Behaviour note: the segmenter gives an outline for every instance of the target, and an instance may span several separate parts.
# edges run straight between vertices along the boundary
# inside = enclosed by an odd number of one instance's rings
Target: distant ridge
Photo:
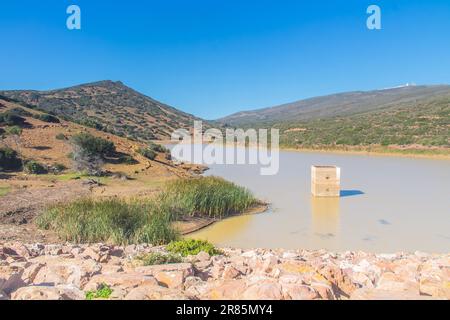
[[[399,104],[412,104],[432,98],[446,97],[450,97],[450,85],[431,85],[433,86],[407,84],[403,86],[370,91],[357,91],[334,94],[306,99],[290,103],[272,107],[239,112],[217,120],[218,122],[232,126],[247,125],[257,123],[277,123],[289,121],[304,121],[318,119],[329,118],[337,116],[346,116],[384,109]]]
[[[199,119],[192,115],[160,102],[138,92],[119,81],[104,80],[96,82],[78,85],[66,88],[45,91],[27,90],[18,90],[0,91],[0,94],[10,99],[36,107],[42,110],[72,121],[93,127],[119,136],[142,140],[167,139],[175,129],[192,127],[194,119]]]

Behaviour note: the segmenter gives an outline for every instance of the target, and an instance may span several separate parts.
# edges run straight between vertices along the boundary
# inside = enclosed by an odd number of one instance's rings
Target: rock
[[[279,300],[283,298],[282,292],[282,288],[280,284],[276,283],[262,283],[258,284],[255,284],[246,289],[242,296],[242,299],[247,300]]]
[[[169,288],[182,289],[184,288],[183,284],[184,284],[185,277],[183,271],[162,271],[157,273],[156,272],[155,277],[158,281],[160,283]]]
[[[286,299],[291,300],[311,300],[318,299],[320,296],[317,291],[313,288],[309,286],[304,285],[288,284],[283,284],[282,287],[283,295]]]
[[[222,274],[222,278],[225,279],[234,279],[240,276],[241,274],[241,272],[231,265],[226,265]]]
[[[334,300],[337,298],[336,297],[333,291],[332,286],[324,283],[320,283],[316,282],[311,284],[311,287],[316,290],[319,295],[321,299],[328,300]]]
[[[33,282],[41,268],[45,266],[44,264],[40,263],[35,263],[33,264],[32,264],[26,268],[25,269],[22,276],[22,280],[27,284],[33,283]]]
[[[421,295],[414,292],[406,291],[390,291],[378,289],[361,288],[354,291],[350,297],[351,300],[430,300],[434,298],[427,296]]]
[[[82,291],[77,288],[73,286],[61,285],[63,286],[33,286],[23,287],[12,293],[11,298],[13,300],[85,300],[85,295]]]
[[[91,259],[99,263],[101,256],[97,251],[92,248],[88,247],[87,249],[83,251],[83,252],[80,256],[85,259]]]
[[[65,284],[72,284],[78,287],[82,287],[89,279],[92,276],[99,273],[101,269],[101,265],[92,260],[74,259],[66,259],[58,257],[54,257],[51,259],[40,259],[37,261],[47,261],[44,267],[40,268],[33,281],[33,284],[38,285],[43,284],[47,285],[50,284],[54,285]]]
[[[26,285],[22,279],[22,277],[24,270],[20,268],[9,266],[0,266],[0,291],[2,291],[9,295],[13,291],[17,290],[17,289]]]
[[[226,280],[226,281],[214,283],[209,290],[209,291],[203,298],[214,300],[237,300],[241,299],[242,295],[247,287],[243,280]]]
[[[30,257],[30,252],[26,246],[18,242],[14,242],[12,243],[8,243],[4,245],[1,251],[7,256],[14,256],[19,257],[26,258]]]
[[[146,266],[136,267],[135,270],[136,272],[141,273],[147,275],[156,275],[157,273],[164,272],[176,272],[180,271],[183,275],[183,277],[187,277],[193,275],[194,275],[194,270],[192,264],[188,263],[173,263],[175,264],[154,265],[150,266]]]
[[[196,260],[196,261],[200,262],[209,261],[210,259],[210,255],[207,253],[203,251],[202,251],[195,256]]]
[[[44,249],[44,254],[46,255],[50,255],[55,256],[59,255],[63,253],[62,245],[46,245]]]
[[[0,290],[0,301],[9,300],[9,297],[4,291]]]
[[[94,291],[98,289],[103,283],[111,287],[120,287],[123,289],[129,289],[144,285],[150,285],[159,286],[158,281],[152,276],[143,275],[142,273],[126,273],[104,274],[99,274],[92,277],[89,281],[83,288],[86,291]]]
[[[165,288],[158,286],[148,285],[144,285],[133,289],[125,296],[125,300],[189,300],[182,292]]]
[[[399,276],[391,272],[383,273],[376,286],[377,289],[382,290],[395,292],[396,291],[410,291],[419,294],[419,284],[413,279],[406,279]]]
[[[448,281],[444,281],[434,278],[425,278],[420,280],[420,294],[427,295],[438,298],[444,298],[450,300],[450,282]]]

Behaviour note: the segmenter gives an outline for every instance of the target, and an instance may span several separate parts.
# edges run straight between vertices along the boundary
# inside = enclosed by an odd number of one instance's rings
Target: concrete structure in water
[[[311,168],[311,191],[313,196],[318,197],[340,197],[340,168],[335,166],[319,166],[313,165]]]

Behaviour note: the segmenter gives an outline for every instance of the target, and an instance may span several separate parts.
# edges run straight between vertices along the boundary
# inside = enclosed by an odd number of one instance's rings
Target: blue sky
[[[117,1],[105,0],[49,1],[3,1],[0,5],[0,89],[51,89],[105,79],[118,80],[154,98],[201,117],[212,119],[245,109],[266,107],[314,96],[345,91],[383,88],[411,82],[422,84],[450,83],[450,0],[404,0],[386,1],[338,0],[334,1],[202,0]],[[66,7],[71,4],[78,4],[82,11],[82,30],[69,31],[66,27]],[[371,31],[366,28],[366,9],[371,4],[378,4],[382,10],[382,30]]]

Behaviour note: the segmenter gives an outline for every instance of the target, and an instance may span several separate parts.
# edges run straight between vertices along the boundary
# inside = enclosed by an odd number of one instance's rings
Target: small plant
[[[178,241],[174,241],[168,244],[166,249],[172,253],[179,254],[184,257],[191,255],[196,255],[202,251],[207,253],[212,256],[221,254],[220,250],[214,247],[214,245],[205,240],[185,239]]]
[[[154,142],[150,142],[148,147],[149,149],[154,151],[158,153],[165,153],[169,152],[169,150],[163,146],[155,143]]]
[[[56,163],[56,164],[52,166],[52,168],[53,172],[58,173],[60,173],[66,170],[67,168],[64,164],[58,163]]]
[[[125,155],[121,157],[121,162],[124,164],[133,165],[138,163],[139,162],[135,160],[132,156],[128,155]]]
[[[10,126],[5,129],[5,135],[15,135],[20,136],[22,133],[22,129],[18,126]]]
[[[180,255],[178,255],[170,253],[165,254],[163,253],[153,252],[138,257],[137,259],[141,261],[142,261],[144,266],[157,265],[167,264],[178,263],[182,262],[182,259]]]
[[[100,176],[104,174],[102,168],[105,158],[114,154],[116,150],[113,142],[107,140],[99,137],[96,137],[88,133],[81,133],[72,137],[73,150],[71,157],[74,163],[74,169],[78,171],[85,171],[94,176]]]
[[[60,120],[56,117],[52,115],[48,114],[41,114],[37,116],[36,115],[36,119],[46,122],[51,123],[60,123]]]
[[[48,169],[43,165],[33,160],[26,162],[24,168],[26,173],[33,174],[44,174],[48,173]]]
[[[103,158],[110,156],[114,154],[116,150],[113,142],[102,138],[94,136],[88,133],[80,133],[72,137],[72,142],[74,145],[79,147],[79,151],[88,156],[97,156]]]
[[[57,140],[61,140],[62,141],[67,140],[67,137],[62,133],[58,133],[55,137]]]
[[[25,123],[25,118],[22,117],[10,111],[6,111],[6,112],[0,114],[0,124],[9,125],[9,126],[13,126],[17,125],[18,126],[23,126]]]
[[[109,299],[113,291],[109,286],[103,283],[104,284],[101,284],[98,290],[94,291],[90,291],[86,292],[86,300],[103,299]]]
[[[10,148],[6,147],[7,148],[0,148],[0,171],[7,170],[17,170],[21,169],[22,165],[22,161],[21,160],[18,156],[17,152]]]
[[[156,158],[157,154],[154,150],[147,148],[141,148],[139,149],[138,150],[139,155],[140,154],[146,158],[150,160],[154,160]]]

